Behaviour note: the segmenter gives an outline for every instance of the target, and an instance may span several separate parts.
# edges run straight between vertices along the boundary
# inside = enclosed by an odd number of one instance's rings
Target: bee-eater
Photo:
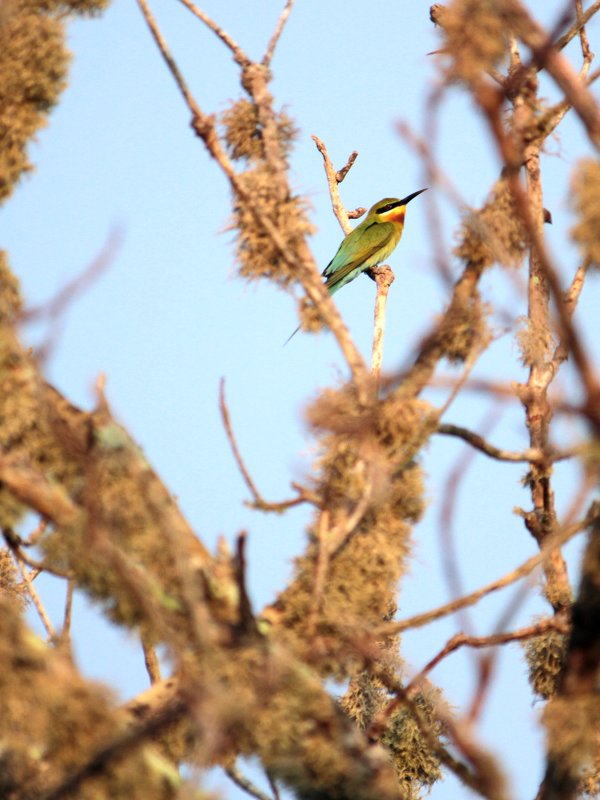
[[[364,271],[379,264],[391,254],[398,244],[403,232],[406,208],[409,202],[427,189],[421,189],[402,199],[392,198],[384,198],[370,208],[364,220],[345,237],[334,256],[322,273],[325,279],[324,284],[331,295],[353,280]],[[285,343],[301,328],[299,326]]]

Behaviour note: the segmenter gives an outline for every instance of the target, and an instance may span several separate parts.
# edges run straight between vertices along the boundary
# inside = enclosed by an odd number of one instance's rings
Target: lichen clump
[[[9,197],[20,178],[33,169],[26,152],[27,144],[47,123],[48,114],[56,104],[66,84],[70,55],[65,45],[64,14],[70,12],[85,14],[95,13],[107,5],[107,0],[4,0],[0,6],[0,203]]]
[[[477,81],[488,71],[494,68],[502,61],[507,51],[507,30],[506,21],[502,14],[502,0],[455,0],[445,7],[435,6],[437,14],[435,21],[439,23],[443,30],[444,38],[443,52],[451,57],[449,72],[450,76],[469,83]]]
[[[256,105],[248,100],[243,98],[232,104],[221,116],[224,132],[224,139],[231,157],[235,160],[259,161],[265,158],[262,132]],[[292,118],[284,111],[280,111],[276,116],[277,131],[279,144],[285,159],[289,156],[294,141],[297,137],[298,131]]]
[[[299,656],[315,666],[321,673],[342,678],[352,674],[356,663],[356,650],[349,642],[358,631],[368,632],[395,613],[398,582],[405,571],[411,547],[411,524],[420,518],[424,505],[423,474],[414,457],[431,432],[431,418],[428,405],[420,400],[400,401],[393,396],[367,407],[358,404],[352,386],[322,393],[308,412],[310,424],[320,433],[321,451],[317,463],[318,477],[313,490],[322,508],[310,529],[310,541],[306,553],[297,560],[294,580],[281,595],[275,608],[282,636]]]
[[[469,212],[463,220],[458,244],[454,251],[455,255],[463,261],[476,265],[483,270],[495,263],[510,267],[520,266],[529,244],[526,229],[514,201],[508,182],[504,179],[500,179],[493,188],[488,199],[481,210]]]
[[[578,221],[571,231],[572,238],[578,244],[585,260],[596,267],[600,267],[600,161],[589,159],[585,159],[578,165],[573,178],[573,200],[575,209],[578,216]]]
[[[529,674],[529,680],[533,690],[538,696],[546,700],[554,696],[558,687],[559,678],[565,662],[566,644],[566,637],[556,631],[549,630],[542,635],[534,637],[526,642],[525,651]]]
[[[232,227],[236,232],[236,256],[240,274],[247,279],[271,278],[284,286],[295,279],[294,269],[282,255],[282,249],[257,218],[257,213],[271,225],[283,247],[284,251],[291,255],[296,251],[302,238],[315,231],[307,216],[308,206],[300,196],[290,195],[281,200],[273,183],[272,172],[262,163],[255,168],[248,170],[240,176],[246,193],[251,197],[251,204],[240,198],[234,198]]]

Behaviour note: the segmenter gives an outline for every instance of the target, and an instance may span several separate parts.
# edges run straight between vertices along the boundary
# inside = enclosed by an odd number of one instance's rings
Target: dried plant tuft
[[[236,160],[246,160],[250,162],[262,161],[265,157],[264,148],[258,112],[255,104],[243,98],[233,103],[222,115],[221,119],[224,129],[224,138],[231,157]],[[289,155],[293,144],[298,135],[298,131],[291,117],[284,111],[280,111],[276,116],[277,131],[281,150],[286,160]]]
[[[501,13],[502,0],[454,0],[444,8],[436,7],[440,13],[436,19],[443,31],[444,37],[443,52],[452,58],[448,72],[451,78],[471,83],[480,80],[484,74],[498,65],[507,53],[507,33],[506,23]]]
[[[520,266],[528,247],[528,238],[525,227],[515,205],[509,185],[505,179],[500,179],[493,188],[487,201],[481,210],[469,213],[464,217],[458,244],[454,251],[456,256],[465,262],[473,264],[484,270],[496,262],[508,267]]]
[[[283,257],[279,248],[257,220],[253,208],[259,210],[270,222],[277,231],[284,248],[292,253],[296,250],[299,242],[302,238],[313,233],[314,229],[307,216],[307,203],[299,196],[288,196],[286,200],[281,201],[274,186],[270,171],[262,161],[257,167],[247,171],[240,176],[246,190],[252,198],[251,205],[238,198],[234,199],[233,221],[230,227],[236,231],[236,253],[240,274],[247,279],[270,278],[285,286],[296,278],[293,271]]]
[[[579,219],[578,223],[572,228],[571,234],[573,239],[579,246],[585,260],[596,267],[600,267],[600,161],[589,159],[581,161],[575,172],[573,182],[574,205]]]
[[[528,640],[524,647],[529,673],[529,681],[535,693],[542,698],[546,700],[554,696],[558,687],[559,677],[564,665],[567,640],[565,636],[555,631],[549,630],[543,634]]]

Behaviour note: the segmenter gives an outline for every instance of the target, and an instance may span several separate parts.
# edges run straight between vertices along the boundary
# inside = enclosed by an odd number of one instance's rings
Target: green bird
[[[402,199],[392,198],[384,198],[372,206],[364,220],[345,237],[334,256],[322,273],[325,279],[324,284],[331,295],[353,280],[364,271],[381,263],[391,254],[398,244],[403,233],[406,209],[409,202],[427,189],[421,189]],[[288,339],[285,344],[300,330],[300,325]]]

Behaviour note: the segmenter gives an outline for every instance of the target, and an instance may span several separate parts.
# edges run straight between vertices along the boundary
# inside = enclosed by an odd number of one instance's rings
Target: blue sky
[[[70,87],[30,152],[37,168],[0,212],[1,238],[31,306],[43,302],[94,259],[113,230],[120,229],[123,240],[108,271],[67,313],[61,339],[47,370],[49,378],[74,402],[88,408],[94,401],[93,386],[100,372],[107,375],[107,396],[115,414],[139,442],[203,540],[212,548],[220,535],[232,541],[241,529],[249,531],[250,589],[258,610],[286,584],[294,555],[302,551],[307,514],[302,508],[280,518],[253,512],[242,504],[249,497],[233,461],[218,414],[218,385],[225,376],[232,423],[252,476],[267,499],[290,497],[289,483],[306,475],[315,447],[303,424],[302,408],[320,389],[346,376],[332,336],[299,335],[284,349],[281,344],[297,324],[293,299],[266,283],[247,285],[236,277],[229,217],[229,187],[189,128],[189,115],[134,3],[116,0],[102,18],[72,23],[68,40],[74,56]],[[356,149],[360,156],[341,189],[347,207],[368,206],[383,196],[403,196],[425,185],[422,164],[396,131],[400,119],[422,134],[427,94],[439,79],[435,58],[427,54],[439,45],[425,3],[298,0],[273,61],[275,97],[300,126],[300,136],[291,162],[294,187],[310,199],[317,231],[311,242],[318,263],[327,264],[343,236],[330,209],[321,160],[309,136],[314,133],[324,140],[337,167]],[[459,494],[455,533],[457,553],[466,589],[473,589],[505,573],[536,550],[512,508],[528,504],[520,466],[493,465],[476,455]],[[421,336],[443,308],[448,292],[435,273],[426,209],[428,193],[410,205],[404,239],[390,261],[397,275],[389,299],[385,367],[391,371],[408,363]],[[518,647],[500,653],[498,675],[482,720],[482,736],[502,757],[517,797],[533,796],[541,774],[540,734]],[[241,94],[236,69],[227,50],[181,5],[160,0],[151,7],[203,111],[219,113]],[[460,89],[447,92],[440,118],[439,162],[468,204],[479,205],[500,168],[482,121]],[[465,446],[438,437],[424,453],[430,507],[416,531],[413,568],[399,599],[403,617],[448,600],[439,547],[439,508],[446,476]],[[147,685],[135,643],[109,630],[81,597],[74,612],[78,659],[87,673],[115,683],[126,697]],[[547,238],[566,279],[577,267],[577,254],[564,240],[573,218],[569,208],[569,173],[574,160],[591,152],[576,120],[568,119],[543,160],[546,204],[555,219]],[[261,56],[283,2],[208,1],[200,3],[254,58]],[[335,298],[363,353],[369,354],[374,284],[360,277]],[[459,653],[446,660],[433,674],[457,709],[470,699],[474,674],[472,653]],[[513,336],[499,334],[475,374],[507,380],[524,379]],[[459,627],[455,619],[404,636],[404,655],[415,668],[423,665]],[[518,315],[526,312],[513,280],[495,270],[483,280],[483,296]],[[512,403],[489,434],[492,441],[517,450],[527,445],[522,412]],[[476,428],[489,412],[489,401],[470,395],[454,404],[446,420]],[[491,633],[509,598],[491,598],[470,614],[474,633]],[[434,187],[441,205],[443,229],[438,232],[450,251],[455,241],[458,210]],[[568,506],[578,469],[564,464],[555,470],[559,510]],[[512,624],[524,624],[545,609],[534,588]],[[60,621],[62,590],[49,580],[43,586],[49,607]],[[529,3],[542,22],[551,24],[562,2]],[[581,301],[582,320],[590,321],[597,282],[589,281]],[[457,787],[451,779],[432,790],[434,800],[456,797]],[[39,341],[44,332],[38,325],[23,332],[30,342]],[[568,443],[581,432],[563,424],[560,433]],[[593,50],[598,48],[598,22],[588,28]],[[556,99],[555,87],[544,81],[543,92]],[[220,782],[226,796],[237,797],[236,790]],[[579,545],[568,548],[575,564]]]

